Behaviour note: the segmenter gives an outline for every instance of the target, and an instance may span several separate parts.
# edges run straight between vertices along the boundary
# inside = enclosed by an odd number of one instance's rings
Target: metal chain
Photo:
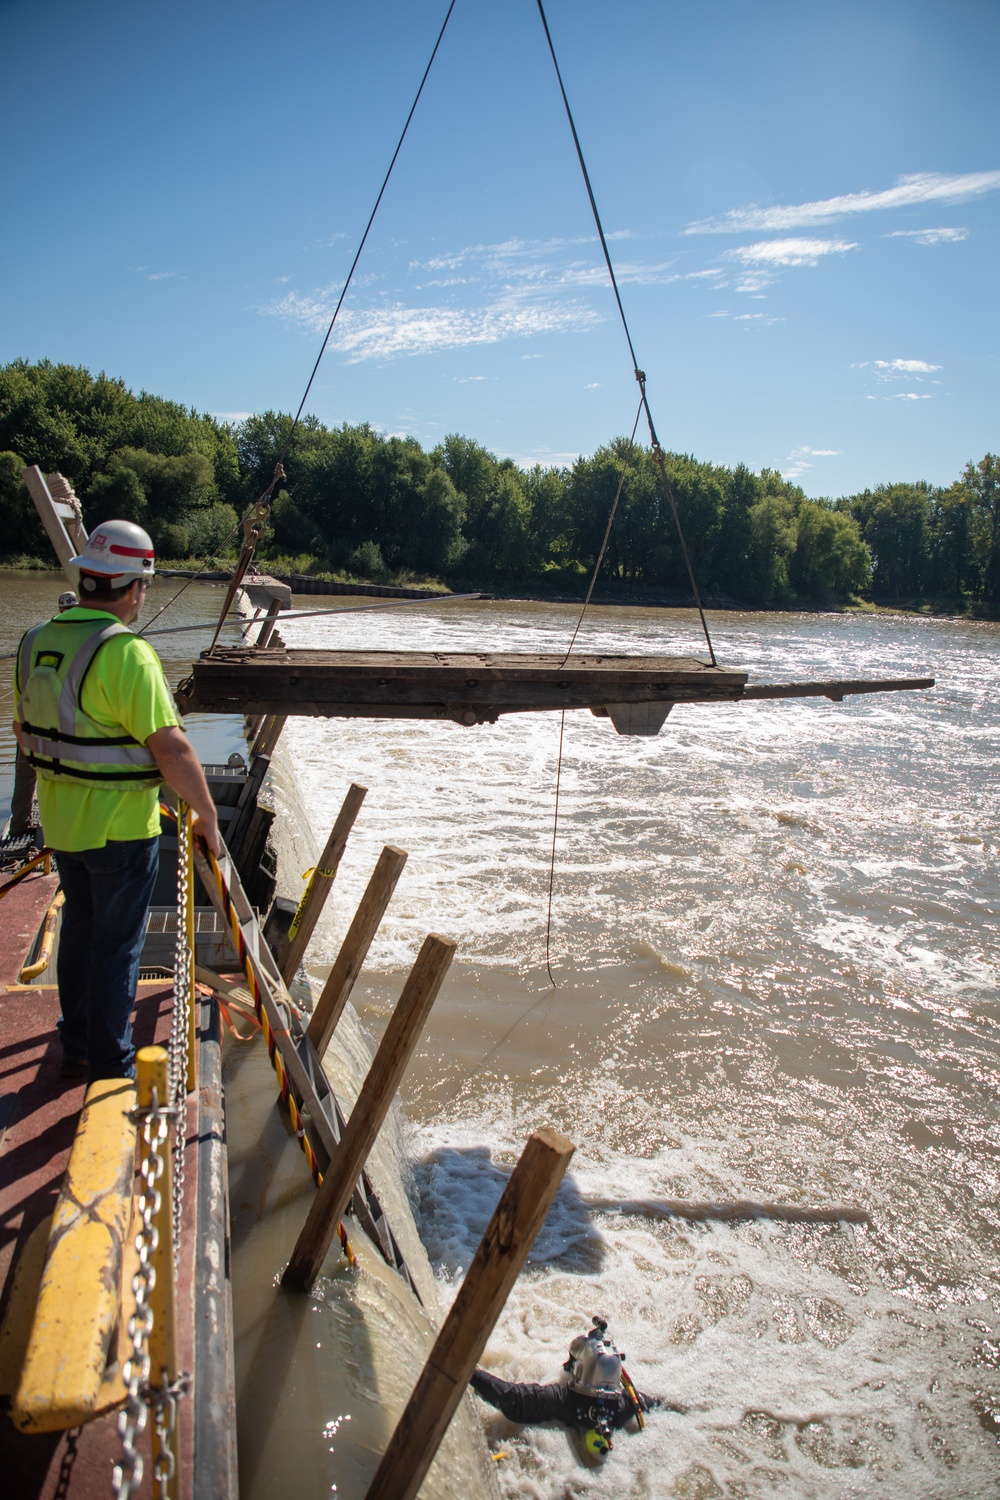
[[[190,822],[187,804],[179,802],[177,813],[177,923],[175,949],[174,990],[169,1056],[170,1100],[177,1112],[177,1126],[174,1145],[173,1190],[174,1270],[179,1273],[185,1169],[187,1072],[192,965],[194,958],[188,945],[186,912],[192,876]]]
[[[122,1442],[122,1458],[113,1470],[112,1489],[117,1500],[127,1500],[134,1486],[141,1484],[144,1465],[137,1446],[146,1426],[148,1414],[148,1385],[150,1366],[148,1342],[153,1323],[149,1295],[155,1284],[156,1271],[151,1259],[158,1244],[158,1233],[153,1220],[160,1207],[160,1194],[157,1184],[164,1174],[165,1164],[160,1148],[168,1135],[168,1115],[160,1106],[154,1089],[152,1108],[137,1114],[142,1123],[140,1173],[142,1189],[138,1202],[139,1229],[135,1240],[140,1264],[132,1280],[135,1309],[127,1328],[133,1349],[125,1363],[123,1376],[127,1391],[126,1403],[119,1417],[118,1432]]]
[[[169,1500],[169,1484],[177,1466],[172,1443],[172,1436],[176,1419],[176,1399],[180,1385],[171,1387],[167,1379],[167,1370],[161,1371],[161,1386],[150,1393],[154,1403],[154,1422],[159,1450],[153,1464],[153,1487],[160,1500]]]

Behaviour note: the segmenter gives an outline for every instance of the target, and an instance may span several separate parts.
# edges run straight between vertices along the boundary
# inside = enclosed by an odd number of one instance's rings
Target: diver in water
[[[624,1356],[607,1336],[607,1321],[595,1316],[590,1332],[573,1339],[564,1368],[567,1381],[542,1385],[508,1382],[480,1368],[474,1372],[470,1384],[480,1397],[499,1410],[510,1421],[523,1424],[558,1422],[580,1434],[585,1451],[593,1458],[603,1458],[612,1447],[611,1433],[635,1421],[640,1430],[644,1425],[644,1413],[666,1405],[662,1400],[637,1391],[623,1365]]]

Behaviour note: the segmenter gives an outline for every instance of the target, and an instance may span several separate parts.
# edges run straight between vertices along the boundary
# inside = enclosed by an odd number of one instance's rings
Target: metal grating
[[[167,935],[177,935],[177,908],[151,907],[148,915],[146,931],[148,935],[160,934]],[[196,935],[212,935],[224,933],[228,930],[217,912],[212,908],[195,908],[195,927]]]

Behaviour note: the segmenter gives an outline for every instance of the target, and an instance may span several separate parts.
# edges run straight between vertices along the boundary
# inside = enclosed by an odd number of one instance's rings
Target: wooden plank
[[[100,1389],[111,1337],[117,1325],[123,1246],[131,1208],[136,1130],[129,1117],[137,1099],[133,1083],[119,1079],[93,1083],[88,1090],[52,1222],[45,1264],[32,1330],[13,1405],[12,1418],[19,1431],[38,1433],[70,1428],[92,1414]]]
[[[588,708],[632,732],[653,733],[655,720],[677,703],[715,703],[767,698],[824,696],[836,701],[855,694],[915,690],[933,685],[932,678],[843,680],[748,686],[746,672],[711,666],[695,657],[580,656],[569,659],[538,653],[428,653],[223,650],[194,664],[192,678],[177,691],[181,708],[223,712],[238,709],[310,716],[448,720],[467,725],[496,721],[501,714]],[[636,715],[628,705],[650,705],[649,713]]]
[[[185,710],[287,713],[316,716],[362,716],[449,719],[466,724],[494,721],[500,713],[595,707],[605,703],[652,702],[665,705],[697,698],[737,698],[746,681],[746,673],[713,668],[696,658],[603,656],[575,657],[565,664],[562,657],[537,653],[431,653],[283,651],[224,650],[194,663],[192,676],[178,691],[178,702]]]
[[[368,789],[356,783],[351,783],[335,823],[297,909],[290,931],[290,937],[279,966],[284,982],[288,984],[298,968],[329,895],[351,831]]]
[[[366,1500],[412,1500],[416,1496],[563,1178],[574,1148],[570,1140],[547,1128],[532,1134],[508,1183],[366,1495]]]
[[[453,940],[431,933],[425,940],[394,1011],[356,1103],[312,1205],[283,1278],[284,1284],[298,1290],[308,1290],[318,1275],[361,1172],[388,1111],[411,1054],[451,962],[456,946]]]
[[[822,696],[839,703],[844,697],[877,693],[922,690],[935,686],[935,679],[931,677],[907,679],[879,679],[839,680],[778,684],[763,684],[746,687],[741,695],[741,701]]]
[[[320,1058],[324,1055],[401,874],[407,858],[406,851],[390,845],[384,847],[307,1027],[307,1033]]]
[[[36,464],[22,469],[22,478],[30,494],[64,572],[74,589],[78,588],[79,571],[69,560],[82,549],[76,547],[64,520],[64,507],[58,506],[40,469]],[[87,538],[85,531],[82,538],[85,545]]]
[[[268,715],[263,717],[251,750],[251,755],[264,757],[270,759],[276,747],[287,720],[288,715]]]

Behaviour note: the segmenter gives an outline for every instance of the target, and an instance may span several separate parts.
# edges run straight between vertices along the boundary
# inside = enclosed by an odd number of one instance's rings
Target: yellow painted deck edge
[[[128,1080],[102,1080],[89,1087],[53,1219],[32,1330],[11,1415],[16,1426],[23,1432],[55,1431],[77,1425],[92,1416],[102,1387],[110,1342],[118,1323],[123,1247],[131,1213],[136,1129],[128,1117],[136,1102],[135,1086]]]

